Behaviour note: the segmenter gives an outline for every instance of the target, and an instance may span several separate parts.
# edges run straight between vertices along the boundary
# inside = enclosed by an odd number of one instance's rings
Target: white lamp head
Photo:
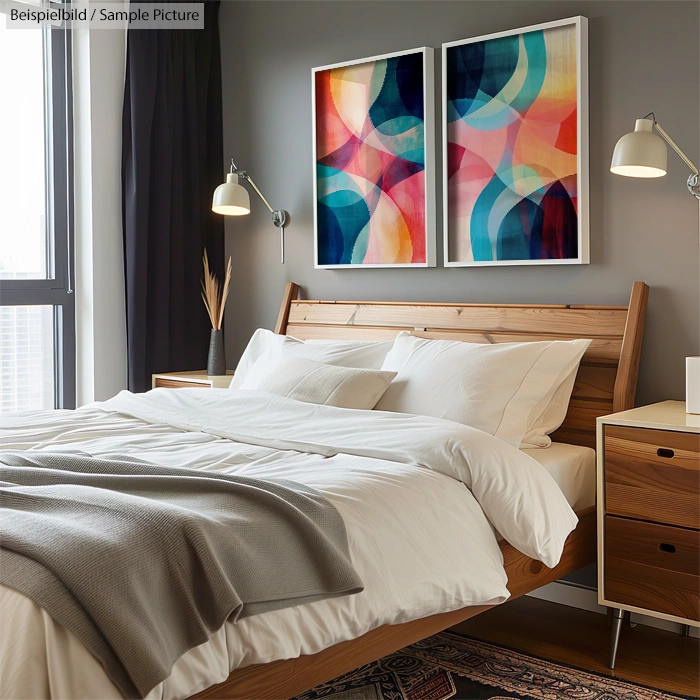
[[[250,214],[250,198],[248,190],[239,183],[239,176],[235,173],[227,173],[226,182],[218,186],[215,191],[213,197],[212,210],[216,213],[231,216],[238,216]]]
[[[660,136],[652,132],[654,121],[650,119],[637,119],[634,131],[621,137],[615,146],[610,170],[615,174],[631,177],[644,178],[654,178],[666,175],[667,171],[667,152],[666,145]]]

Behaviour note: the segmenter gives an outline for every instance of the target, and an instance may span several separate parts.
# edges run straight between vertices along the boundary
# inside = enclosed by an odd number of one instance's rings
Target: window
[[[54,310],[52,306],[40,305],[4,306],[0,307],[0,379],[0,411],[8,411],[53,408],[55,403],[54,380]]]
[[[72,267],[72,179],[70,31],[46,25],[35,29],[7,29],[4,16],[0,15],[0,92],[3,106],[0,115],[1,150],[0,155],[0,411],[75,406],[75,308],[71,285]]]

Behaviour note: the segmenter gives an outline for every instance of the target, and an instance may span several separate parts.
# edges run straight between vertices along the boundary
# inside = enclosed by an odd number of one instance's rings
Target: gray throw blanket
[[[206,641],[229,618],[235,621],[251,615],[361,591],[362,583],[351,563],[343,520],[335,508],[318,491],[297,483],[278,479],[264,480],[189,469],[160,467],[127,457],[97,459],[83,453],[27,451],[0,453],[0,582],[28,596],[80,639],[127,698],[142,697],[170,674],[173,663],[188,650]]]

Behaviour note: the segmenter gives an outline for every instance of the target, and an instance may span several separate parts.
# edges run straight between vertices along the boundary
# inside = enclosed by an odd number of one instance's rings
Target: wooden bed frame
[[[299,286],[290,282],[286,287],[275,331],[304,339],[388,340],[404,329],[425,337],[487,343],[583,338],[593,339],[581,363],[565,422],[551,437],[557,441],[595,448],[596,417],[633,408],[638,374],[649,286],[635,281],[628,306],[536,305],[506,305],[298,300]],[[192,699],[265,700],[286,699],[488,610],[489,606],[473,606],[400,624],[379,627],[358,638],[328,648],[316,654],[234,670],[226,681],[201,692]],[[505,541],[501,543],[511,600],[596,561],[595,507],[578,512],[580,522],[567,540],[561,561],[553,570],[523,555]]]

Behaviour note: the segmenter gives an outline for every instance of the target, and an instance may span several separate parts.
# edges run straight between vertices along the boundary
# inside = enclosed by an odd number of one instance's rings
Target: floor
[[[622,631],[615,670],[611,671],[608,667],[610,629],[607,616],[525,596],[481,614],[455,627],[453,631],[509,647],[544,658],[664,690],[694,697],[700,695],[700,640],[645,626],[624,627]]]

